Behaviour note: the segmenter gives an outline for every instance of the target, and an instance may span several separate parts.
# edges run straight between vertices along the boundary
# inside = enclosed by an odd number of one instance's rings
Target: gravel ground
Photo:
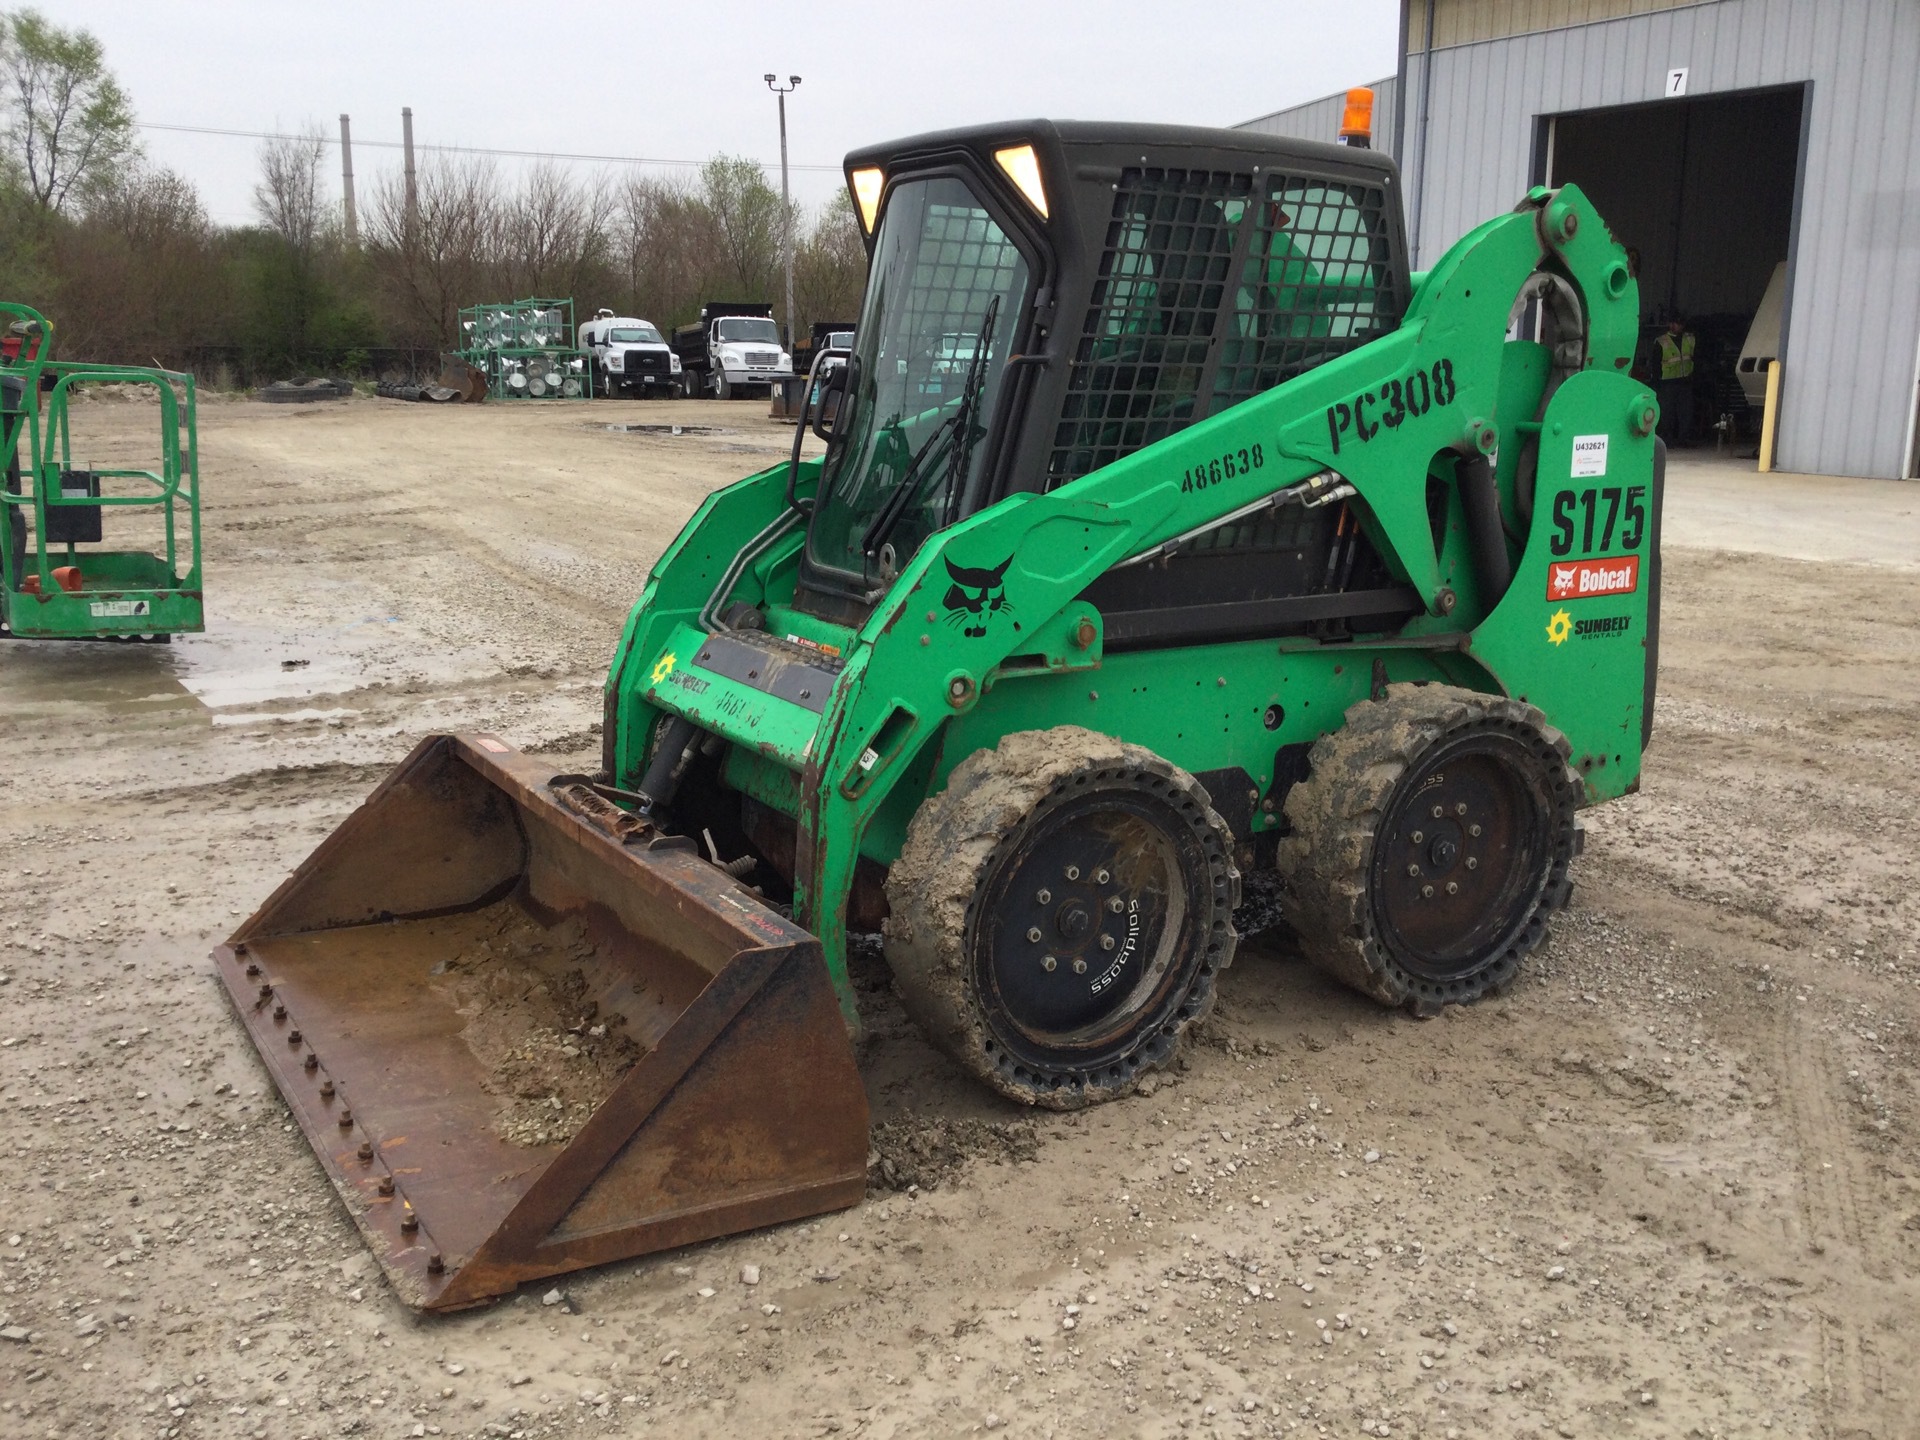
[[[1912,1430],[1920,1260],[1920,1175],[1914,1157],[1920,957],[1914,765],[1920,566],[1787,560],[1743,532],[1739,550],[1670,547],[1659,726],[1641,794],[1595,812],[1572,909],[1509,997],[1426,1023],[1384,1013],[1310,972],[1278,930],[1245,943],[1199,1046],[1154,1092],[1077,1117],[1021,1112],[966,1082],[909,1025],[869,956],[858,968],[871,1034],[861,1056],[877,1123],[870,1198],[851,1211],[588,1273],[488,1309],[422,1321],[395,1301],[267,1081],[217,985],[206,954],[425,732],[482,727],[568,763],[593,759],[603,663],[649,564],[703,494],[783,453],[791,435],[747,402],[448,408],[359,400],[305,409],[210,403],[201,411],[211,632],[167,646],[0,646],[0,1147],[0,1433],[25,1437],[708,1435],[1894,1436]],[[143,410],[105,402],[83,417],[102,455],[134,445]],[[718,435],[608,431],[607,421],[717,425]]]

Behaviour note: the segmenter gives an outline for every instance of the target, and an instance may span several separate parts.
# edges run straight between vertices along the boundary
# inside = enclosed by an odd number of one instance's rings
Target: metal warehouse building
[[[1430,263],[1466,230],[1514,205],[1530,184],[1579,183],[1638,260],[1644,330],[1650,337],[1669,316],[1682,316],[1699,337],[1701,400],[1751,434],[1754,373],[1772,350],[1782,361],[1776,461],[1783,470],[1890,478],[1920,477],[1920,2],[1899,0],[1402,0],[1401,63],[1397,75],[1376,82],[1375,143],[1401,162],[1415,267]],[[1338,132],[1341,96],[1253,119],[1246,128],[1325,140]],[[1740,355],[1751,331],[1766,341]]]

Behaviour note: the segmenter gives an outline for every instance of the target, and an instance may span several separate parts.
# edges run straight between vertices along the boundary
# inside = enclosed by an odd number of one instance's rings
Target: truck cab
[[[682,361],[682,392],[690,396],[705,394],[729,400],[744,393],[768,394],[775,384],[793,378],[792,356],[784,347],[769,304],[716,302],[703,305],[699,322],[674,330],[673,349]]]
[[[617,316],[610,310],[602,308],[592,320],[580,328],[580,343],[590,354],[598,393],[611,396],[624,392],[635,395],[665,393],[678,386],[682,364],[656,326],[643,319]]]

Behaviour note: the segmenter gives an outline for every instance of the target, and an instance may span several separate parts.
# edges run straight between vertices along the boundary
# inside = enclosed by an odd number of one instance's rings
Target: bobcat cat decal
[[[1012,607],[1006,598],[1003,580],[1012,559],[1011,555],[994,568],[958,567],[949,557],[945,561],[952,583],[944,599],[947,625],[962,625],[964,635],[970,638],[985,637],[991,616],[1002,613],[1011,615]]]

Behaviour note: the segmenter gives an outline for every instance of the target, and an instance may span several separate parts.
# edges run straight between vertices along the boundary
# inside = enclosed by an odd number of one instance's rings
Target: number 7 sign
[[[1686,95],[1689,67],[1679,67],[1668,70],[1666,78],[1665,95],[1668,99]]]

